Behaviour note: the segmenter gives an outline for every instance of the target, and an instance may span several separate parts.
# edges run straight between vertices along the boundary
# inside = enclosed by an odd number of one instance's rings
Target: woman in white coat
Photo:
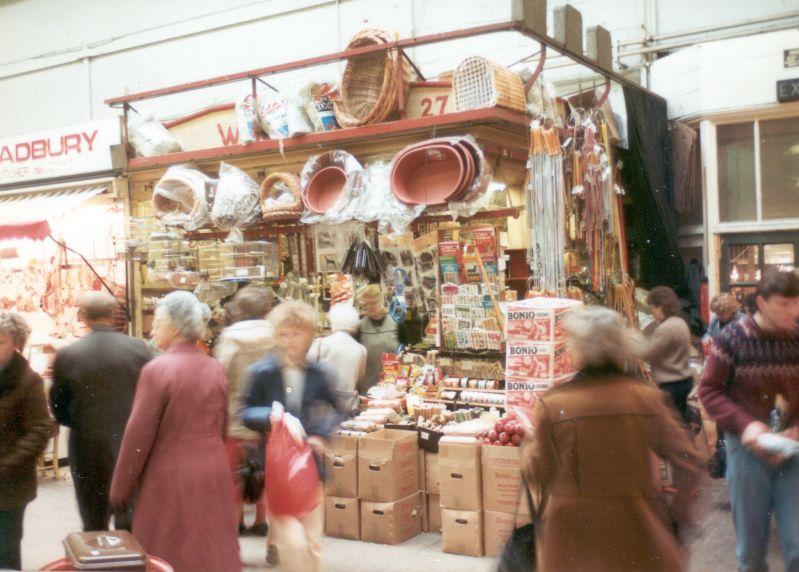
[[[325,364],[335,372],[336,385],[334,389],[344,411],[354,411],[358,405],[357,384],[365,376],[367,353],[366,348],[355,340],[353,335],[358,331],[360,320],[357,310],[351,305],[340,303],[332,306],[328,314],[328,319],[333,333],[325,337],[315,340],[308,354],[309,361]]]

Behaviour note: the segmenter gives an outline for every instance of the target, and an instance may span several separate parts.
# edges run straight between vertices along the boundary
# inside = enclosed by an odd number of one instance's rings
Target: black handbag
[[[538,514],[535,508],[528,484],[524,483],[528,505],[533,521],[514,530],[504,548],[499,561],[498,572],[527,572],[536,570],[535,523],[538,519]]]
[[[707,462],[707,468],[709,476],[714,479],[720,479],[725,477],[727,464],[726,459],[726,448],[723,434],[717,427],[717,432],[718,436],[714,453]]]
[[[259,501],[263,493],[265,482],[264,461],[261,454],[261,449],[256,445],[248,445],[244,447],[245,453],[245,458],[241,467],[238,471],[238,475],[241,481],[243,501],[250,503],[255,503]]]

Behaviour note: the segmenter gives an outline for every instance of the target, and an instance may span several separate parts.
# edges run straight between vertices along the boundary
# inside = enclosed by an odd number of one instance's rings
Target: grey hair
[[[622,369],[633,360],[641,358],[645,350],[644,340],[640,334],[627,327],[617,312],[601,306],[587,306],[571,310],[563,323],[568,335],[568,343],[581,367],[590,367],[614,365]]]
[[[0,332],[10,337],[13,341],[17,349],[21,351],[25,346],[31,333],[31,329],[23,317],[14,312],[6,311],[0,311]]]
[[[156,317],[160,320],[167,320],[177,330],[181,337],[190,342],[194,342],[200,339],[205,335],[206,327],[211,315],[209,307],[205,304],[201,303],[194,294],[184,291],[174,291],[165,296],[159,303],[156,309]]]
[[[328,314],[328,318],[332,332],[342,331],[353,334],[358,330],[360,323],[360,316],[357,310],[351,305],[344,303],[338,303],[331,307]]]
[[[83,295],[80,301],[80,312],[83,318],[90,321],[93,321],[112,318],[115,311],[119,304],[116,298],[104,291],[91,291]]]

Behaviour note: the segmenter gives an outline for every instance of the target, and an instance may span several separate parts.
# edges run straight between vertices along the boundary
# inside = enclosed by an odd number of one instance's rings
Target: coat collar
[[[186,341],[177,341],[172,343],[165,353],[190,353],[197,352],[202,353],[200,349],[194,343]]]
[[[0,372],[0,396],[4,395],[15,388],[29,368],[27,360],[16,351],[12,356],[8,363]]]

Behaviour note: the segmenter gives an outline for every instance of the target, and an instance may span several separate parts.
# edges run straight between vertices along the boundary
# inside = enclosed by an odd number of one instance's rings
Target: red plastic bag
[[[280,420],[272,423],[266,449],[265,464],[265,491],[269,513],[279,516],[291,516],[302,518],[311,512],[320,502],[320,484],[315,460],[310,446],[306,443],[297,443],[291,435],[284,421]]]

